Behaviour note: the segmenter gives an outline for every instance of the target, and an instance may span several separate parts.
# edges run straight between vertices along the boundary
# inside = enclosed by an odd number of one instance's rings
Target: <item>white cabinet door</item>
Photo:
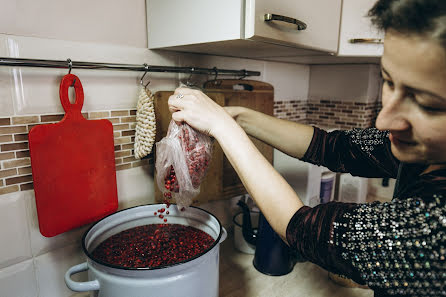
[[[245,11],[245,38],[253,40],[261,40],[273,43],[280,43],[298,47],[325,51],[337,53],[341,8],[342,0],[246,0]],[[290,24],[282,21],[265,21],[265,14],[275,14],[302,21],[308,26],[305,30],[297,30],[297,25]]]
[[[376,29],[372,24],[369,17],[367,15],[369,10],[377,0],[343,0],[342,11],[342,15],[338,56],[363,56],[378,57],[382,55],[383,49],[382,39],[384,34]],[[356,40],[356,42],[352,42],[352,40]]]
[[[243,29],[244,13],[244,0],[193,0],[188,1],[180,0],[146,0],[146,6],[147,12],[148,40],[149,48],[153,49],[215,42],[220,41],[241,39],[243,34]]]

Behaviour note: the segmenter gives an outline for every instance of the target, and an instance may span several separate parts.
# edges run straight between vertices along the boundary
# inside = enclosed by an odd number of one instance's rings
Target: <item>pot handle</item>
[[[68,288],[76,292],[82,292],[99,290],[100,289],[100,285],[98,280],[96,280],[85,282],[80,282],[74,281],[71,279],[71,275],[81,272],[86,271],[89,269],[86,261],[83,263],[79,264],[69,268],[65,275],[65,282]]]
[[[222,243],[227,237],[227,232],[225,228],[223,226],[222,228],[222,233],[219,243]]]

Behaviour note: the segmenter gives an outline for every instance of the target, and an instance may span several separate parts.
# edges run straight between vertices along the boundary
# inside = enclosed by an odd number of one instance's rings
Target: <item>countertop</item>
[[[253,259],[253,255],[241,253],[234,248],[232,232],[229,232],[228,237],[221,245],[220,256],[220,285],[219,296],[222,297],[285,297],[289,296],[296,297],[329,297],[373,297],[373,291],[369,289],[357,288],[349,288],[340,286],[328,278],[328,272],[314,264],[307,262],[297,263],[292,272],[283,276],[267,276],[257,271],[252,264]]]
[[[219,297],[309,297],[373,297],[373,293],[370,289],[354,288],[348,288],[340,286],[329,279],[327,271],[309,262],[297,263],[289,274],[282,276],[270,276],[262,274],[255,269],[252,263],[254,255],[246,254],[237,251],[234,247],[232,232],[228,232],[228,238],[220,245],[220,270]],[[89,293],[79,293],[71,295],[71,297],[88,297]]]

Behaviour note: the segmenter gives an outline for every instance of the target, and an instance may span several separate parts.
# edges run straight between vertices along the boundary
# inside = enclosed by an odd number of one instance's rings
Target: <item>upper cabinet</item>
[[[384,34],[376,29],[372,24],[369,17],[367,15],[370,8],[372,7],[376,0],[343,0],[342,13],[342,18],[340,32],[338,56],[363,56],[378,57],[382,55],[383,51],[383,42]]]
[[[289,62],[309,62],[313,59],[320,61],[344,56],[357,57],[378,56],[383,45],[350,43],[350,39],[377,38],[369,27],[370,22],[365,18],[367,11],[373,4],[373,0],[228,0],[147,0],[148,39],[149,49],[164,49],[189,52]]]

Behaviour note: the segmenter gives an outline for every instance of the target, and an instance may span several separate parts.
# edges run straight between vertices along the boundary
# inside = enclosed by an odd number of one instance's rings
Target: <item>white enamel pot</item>
[[[130,208],[117,212],[102,219],[85,232],[82,241],[83,250],[87,257],[87,261],[69,268],[65,275],[65,282],[70,289],[76,292],[91,292],[91,296],[106,297],[120,297],[124,296],[139,297],[170,297],[174,296],[191,297],[218,297],[219,285],[219,247],[221,242],[225,240],[227,234],[217,218],[208,212],[196,207],[190,207],[183,211],[177,210],[176,204],[169,207],[168,224],[180,224],[195,227],[207,233],[215,239],[213,245],[204,252],[189,260],[171,265],[154,268],[124,268],[108,264],[94,259],[91,253],[100,243],[111,236],[124,230],[143,225],[164,223],[153,213],[162,208],[166,208],[166,204],[153,204]],[[72,281],[71,276],[82,271],[88,271],[88,277],[89,281],[85,282]]]

